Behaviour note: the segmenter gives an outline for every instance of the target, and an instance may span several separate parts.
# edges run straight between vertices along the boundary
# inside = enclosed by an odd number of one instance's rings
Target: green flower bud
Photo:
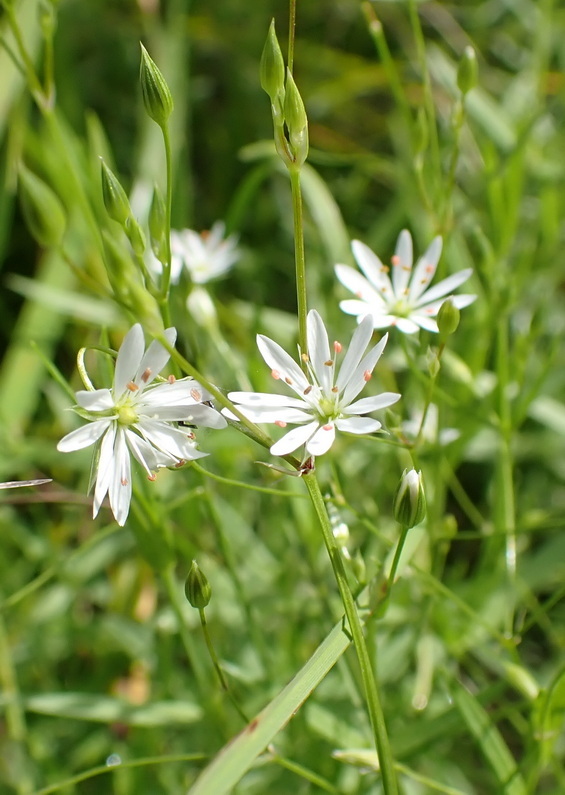
[[[157,259],[162,263],[166,263],[168,255],[166,235],[167,235],[166,207],[164,199],[158,187],[155,185],[149,215],[149,221],[150,241],[152,250]]]
[[[405,528],[411,528],[418,524],[424,519],[426,511],[426,506],[421,473],[413,469],[409,470],[404,470],[394,501],[394,516],[396,521]]]
[[[140,78],[143,100],[148,115],[161,127],[165,126],[174,107],[171,93],[163,75],[149,55],[143,44],[140,44],[142,53],[141,57]]]
[[[116,176],[106,164],[101,157],[101,175],[102,193],[104,204],[109,216],[115,221],[124,226],[131,214],[130,204],[124,189]]]
[[[437,350],[431,347],[429,347],[426,353],[426,363],[429,374],[431,378],[436,378],[439,372],[440,368],[440,361]]]
[[[42,180],[23,165],[21,165],[19,171],[20,203],[25,220],[32,234],[40,245],[47,248],[59,245],[64,235],[66,224],[66,215],[62,204],[55,192]]]
[[[448,297],[441,306],[437,316],[437,324],[441,336],[447,336],[453,334],[456,330],[460,321],[460,310],[456,307],[452,297]]]
[[[145,240],[145,236],[137,221],[132,216],[126,220],[125,227],[126,233],[134,251],[137,255],[142,256],[146,247]]]
[[[457,85],[462,94],[465,95],[478,84],[478,69],[475,49],[469,45],[465,47],[461,60],[458,65],[457,78]]]
[[[274,18],[270,25],[268,34],[262,54],[260,65],[260,79],[261,85],[264,90],[270,97],[274,112],[278,110],[284,96],[284,90],[285,70],[284,61],[280,46],[276,35]]]
[[[119,245],[107,230],[103,230],[102,235],[104,243],[104,261],[108,277],[111,285],[117,297],[125,303],[127,303],[131,285],[135,280],[135,269],[131,258],[131,254],[125,250],[123,246]]]
[[[211,597],[211,587],[206,577],[199,567],[195,560],[193,560],[189,573],[185,582],[185,595],[190,604],[195,608],[200,610],[205,608],[209,604]]]
[[[287,69],[286,89],[284,103],[284,118],[288,132],[289,140],[289,146],[293,156],[295,165],[301,166],[305,161],[308,154],[308,125],[306,111],[301,97],[291,73]]]

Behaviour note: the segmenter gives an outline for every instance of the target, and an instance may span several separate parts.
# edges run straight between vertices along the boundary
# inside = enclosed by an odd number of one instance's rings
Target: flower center
[[[138,421],[139,418],[137,413],[134,408],[131,404],[126,403],[126,404],[117,407],[118,411],[118,422],[123,425],[131,425]]]
[[[321,417],[327,419],[336,419],[339,413],[337,409],[335,401],[328,397],[322,396],[319,401],[318,405],[318,409]]]

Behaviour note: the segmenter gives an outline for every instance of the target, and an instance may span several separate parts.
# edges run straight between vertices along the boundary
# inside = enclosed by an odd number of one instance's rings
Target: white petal
[[[366,278],[349,266],[343,265],[336,265],[335,268],[336,275],[340,282],[348,289],[356,295],[358,299],[383,310],[388,304]],[[393,297],[391,285],[386,291],[385,295]]]
[[[452,275],[441,281],[433,287],[420,296],[414,307],[418,308],[423,305],[428,304],[437,299],[450,293],[466,281],[471,275],[473,271],[469,268]]]
[[[93,506],[93,518],[97,515],[115,474],[114,442],[116,434],[116,425],[112,423],[103,437],[100,446],[97,467],[96,483],[95,488]]]
[[[413,312],[410,318],[395,318],[393,325],[400,331],[406,334],[413,334],[419,331],[419,322],[417,314]],[[429,329],[432,330],[437,330],[437,326],[435,329]]]
[[[262,335],[257,335],[257,344],[260,352],[265,361],[274,373],[298,394],[302,395],[304,391],[309,385],[304,373],[292,358],[277,343]]]
[[[118,353],[114,377],[113,394],[116,399],[121,396],[124,392],[128,383],[133,379],[137,371],[143,355],[145,346],[142,328],[140,324],[135,324],[126,335]]]
[[[340,392],[348,382],[359,363],[363,355],[372,336],[373,330],[372,317],[366,316],[359,324],[353,335],[348,349],[340,368],[336,384]]]
[[[241,412],[251,421],[257,423],[275,423],[280,422],[293,424],[306,422],[312,420],[312,415],[306,411],[290,407],[278,406],[259,406],[253,407],[237,405]],[[227,409],[223,409],[223,414],[231,419],[240,420],[234,414]]]
[[[367,383],[367,374],[372,374],[373,370],[377,363],[388,340],[388,334],[385,334],[378,344],[370,350],[357,366],[344,389],[340,402],[341,406],[347,406],[359,393]]]
[[[153,340],[149,346],[138,367],[134,379],[134,383],[142,388],[150,384],[161,371],[169,360],[170,356],[169,352],[157,340]],[[177,333],[175,328],[169,328],[164,331],[164,336],[171,345],[175,344]]]
[[[287,433],[270,448],[270,452],[274,455],[283,456],[293,452],[307,441],[314,433],[320,424],[316,421],[305,426],[301,426],[293,429]]]
[[[61,452],[70,452],[88,447],[96,442],[113,422],[109,419],[105,419],[88,423],[88,424],[71,432],[62,438],[57,445],[57,449]]]
[[[410,284],[409,296],[408,299],[409,303],[415,303],[430,283],[436,271],[442,248],[442,238],[438,235],[432,242],[424,254],[418,261],[415,267]]]
[[[232,402],[251,407],[257,407],[261,406],[270,407],[281,406],[307,409],[309,406],[305,400],[288,396],[271,393],[243,392],[229,392],[228,397]]]
[[[391,281],[388,274],[389,268],[383,265],[382,261],[370,248],[360,241],[356,240],[351,243],[354,256],[358,264],[379,297],[386,302],[391,301],[394,297],[394,293]]]
[[[312,310],[308,313],[307,322],[307,341],[308,355],[315,375],[320,385],[324,391],[329,392],[333,385],[333,379],[335,366],[334,359],[330,351],[328,335],[324,324],[319,314],[316,310]],[[331,366],[328,362],[332,362]]]
[[[135,458],[142,466],[150,477],[153,473],[153,471],[161,467],[173,466],[178,462],[177,458],[168,455],[149,444],[145,439],[135,433],[130,429],[126,427],[125,431],[128,447]]]
[[[97,390],[81,390],[76,393],[77,404],[90,411],[106,411],[114,407],[114,403],[110,389],[99,389]]]
[[[363,434],[373,433],[381,428],[381,423],[373,418],[363,417],[348,417],[346,418],[338,419],[336,422],[336,427],[341,431],[362,435]]]
[[[363,398],[349,405],[343,409],[344,413],[349,414],[364,414],[384,408],[395,403],[400,399],[401,395],[397,393],[387,392],[374,396]]]
[[[191,460],[202,457],[208,454],[199,451],[185,433],[162,422],[141,419],[138,423],[135,424],[135,428],[153,445],[163,452],[180,460]]]
[[[405,293],[411,275],[413,259],[412,239],[408,230],[402,230],[397,241],[392,268],[392,282],[395,294],[397,298],[401,298]]]
[[[335,439],[335,424],[331,422],[319,427],[318,429],[306,444],[306,448],[309,453],[314,456],[319,456],[325,454],[331,447]]]
[[[118,525],[123,526],[128,516],[131,499],[132,490],[131,475],[131,464],[130,457],[123,428],[119,428],[117,433],[116,440],[114,447],[114,472],[109,485],[109,499],[111,508]]]

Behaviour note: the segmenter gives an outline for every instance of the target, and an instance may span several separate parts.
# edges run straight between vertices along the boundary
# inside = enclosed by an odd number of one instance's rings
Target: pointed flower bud
[[[19,171],[20,202],[26,222],[32,234],[39,244],[45,248],[59,245],[65,232],[66,222],[66,215],[62,204],[55,192],[41,179],[21,164]]]
[[[261,58],[260,67],[260,80],[262,88],[269,96],[273,105],[275,107],[284,95],[284,91],[285,69],[283,55],[276,35],[274,18],[271,23]]]
[[[468,44],[465,48],[458,66],[457,77],[457,85],[462,94],[465,95],[478,84],[478,70],[476,53],[473,47]]]
[[[420,523],[425,516],[426,510],[425,496],[423,488],[421,472],[420,473],[413,469],[404,471],[394,501],[394,516],[396,521],[405,528],[409,529]]]
[[[291,72],[287,70],[286,90],[284,102],[284,115],[289,137],[289,143],[292,154],[294,158],[294,164],[300,166],[305,162],[308,154],[308,125],[305,107]]]
[[[167,232],[166,209],[165,201],[159,188],[155,185],[150,209],[148,222],[150,234],[150,241],[152,250],[156,258],[162,263],[166,263],[168,255],[166,236]]]
[[[104,204],[109,216],[115,221],[124,226],[131,213],[130,204],[124,189],[116,176],[106,164],[101,157],[101,177],[102,193]]]
[[[163,75],[142,44],[141,45],[141,56],[140,77],[144,106],[149,116],[161,127],[165,126],[174,107],[171,93]]]
[[[192,607],[200,610],[205,608],[209,604],[211,597],[211,587],[206,577],[194,559],[185,583],[185,595]]]
[[[453,334],[458,327],[460,320],[460,310],[455,304],[451,296],[444,301],[439,310],[437,317],[437,323],[440,335],[443,336],[447,336]]]

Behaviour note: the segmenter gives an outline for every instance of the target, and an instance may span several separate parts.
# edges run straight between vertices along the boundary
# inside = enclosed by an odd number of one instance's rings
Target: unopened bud
[[[477,85],[478,79],[478,70],[476,53],[473,47],[468,44],[465,48],[458,66],[457,77],[457,85],[462,94],[465,95],[473,88]]]
[[[151,247],[155,257],[162,263],[166,263],[168,256],[167,241],[166,237],[167,233],[166,206],[162,194],[157,186],[155,185],[149,214],[149,218],[148,222],[149,226]]]
[[[460,320],[460,311],[455,304],[452,297],[448,297],[441,306],[437,316],[437,323],[439,331],[442,336],[447,336],[453,334],[458,327]]]
[[[185,582],[185,595],[192,607],[200,610],[205,608],[209,604],[211,597],[211,587],[206,577],[199,567],[195,560],[193,560],[189,573]]]
[[[55,192],[42,180],[23,165],[19,169],[20,200],[23,214],[30,231],[40,245],[47,248],[59,245],[65,232],[66,222],[66,215],[62,204]]]
[[[124,189],[116,176],[106,164],[101,157],[101,177],[102,193],[104,204],[109,216],[115,221],[124,226],[131,214],[130,204]]]
[[[174,106],[172,96],[164,77],[159,69],[141,43],[141,55],[140,78],[144,106],[149,116],[162,128],[166,125]]]
[[[284,103],[284,118],[288,132],[290,149],[292,153],[295,165],[301,166],[307,158],[309,145],[308,138],[308,122],[304,104],[292,75],[288,69],[287,71],[286,89]]]
[[[284,90],[285,70],[284,61],[280,46],[276,35],[274,19],[272,20],[262,54],[260,65],[260,80],[262,88],[270,97],[274,112],[278,112],[284,96]]]
[[[409,529],[420,523],[424,518],[426,511],[425,497],[423,488],[421,472],[420,473],[413,469],[404,471],[394,501],[394,516],[396,521],[402,526]]]
[[[136,220],[132,216],[126,220],[125,229],[126,233],[134,251],[137,255],[142,256],[146,248],[145,237],[143,231]]]

